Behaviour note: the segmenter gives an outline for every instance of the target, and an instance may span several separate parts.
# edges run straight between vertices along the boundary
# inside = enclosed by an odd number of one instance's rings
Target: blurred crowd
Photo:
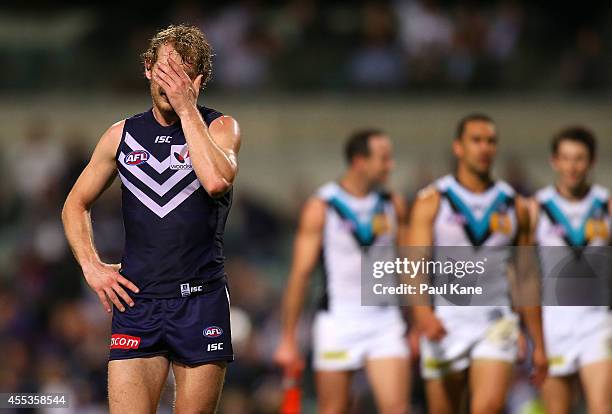
[[[4,6],[5,28],[0,33],[0,61],[10,76],[0,79],[0,86],[17,90],[78,90],[94,88],[116,92],[127,92],[142,87],[142,71],[138,57],[155,31],[172,23],[182,22],[197,25],[207,34],[215,50],[214,89],[268,92],[292,90],[383,90],[396,91],[443,90],[543,90],[558,88],[574,91],[599,91],[610,86],[609,59],[604,50],[610,47],[612,34],[608,25],[609,5],[592,3],[548,6],[520,0],[473,1],[413,0],[365,0],[350,2],[311,0],[265,1],[257,0],[240,0],[217,2],[184,0],[143,7],[131,2],[115,8],[103,2],[60,1],[61,7],[42,2],[35,13],[21,2],[7,1]]]

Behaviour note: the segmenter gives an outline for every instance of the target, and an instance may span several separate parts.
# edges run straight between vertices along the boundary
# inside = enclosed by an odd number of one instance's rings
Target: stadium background
[[[102,132],[112,123],[151,106],[139,56],[153,32],[171,23],[188,22],[202,27],[216,51],[213,80],[199,101],[236,117],[242,126],[241,168],[226,237],[237,359],[230,367],[221,406],[221,413],[274,413],[280,397],[280,378],[271,361],[279,329],[278,312],[297,214],[305,198],[319,185],[340,175],[343,167],[342,142],[349,132],[364,125],[387,129],[395,144],[397,165],[392,185],[409,199],[420,186],[451,168],[450,143],[456,119],[474,109],[490,113],[498,122],[501,134],[500,155],[496,173],[527,195],[553,178],[547,162],[550,135],[566,124],[585,123],[599,136],[600,152],[595,179],[612,187],[611,48],[610,2],[584,2],[579,6],[538,6],[526,1],[374,1],[350,2],[306,0],[205,2],[187,1],[148,4],[69,1],[8,1],[0,5],[0,174],[0,392],[65,390],[73,395],[71,412],[105,412],[109,319],[85,284],[65,242],[59,217],[62,202]],[[96,241],[104,260],[120,260],[123,230],[120,218],[119,186],[117,181],[92,210]],[[522,368],[508,405],[513,413],[533,397]],[[374,412],[362,376],[355,383],[359,398],[356,412]],[[306,412],[313,412],[314,396],[308,371],[304,391]],[[415,413],[421,412],[423,397],[417,382],[413,395]],[[166,391],[160,410],[168,413],[172,394]]]

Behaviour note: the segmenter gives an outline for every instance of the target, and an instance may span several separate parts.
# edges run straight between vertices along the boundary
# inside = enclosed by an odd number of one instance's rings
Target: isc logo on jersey
[[[174,170],[193,169],[192,165],[187,144],[182,145],[171,145],[171,158],[170,169]]]
[[[141,164],[145,162],[149,159],[150,155],[146,150],[138,150],[128,153],[125,157],[125,163],[129,165],[137,165]]]
[[[170,143],[172,138],[172,136],[158,135],[156,137],[154,142],[157,143]]]

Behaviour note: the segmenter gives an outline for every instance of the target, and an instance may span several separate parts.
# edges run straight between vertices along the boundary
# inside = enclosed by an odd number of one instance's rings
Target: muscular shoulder
[[[97,145],[94,155],[97,155],[101,157],[108,158],[110,157],[114,159],[121,140],[125,123],[125,120],[122,120],[115,123],[108,128],[101,137]]]
[[[327,203],[321,198],[317,196],[311,196],[306,202],[302,210],[300,221],[300,226],[302,229],[319,230],[323,228],[325,221],[325,216],[327,208]]]
[[[210,131],[222,132],[227,130],[232,131],[236,131],[239,127],[238,123],[235,118],[229,115],[220,115],[213,120],[208,127],[212,130]]]
[[[118,147],[122,135],[126,120],[124,119],[111,125],[105,132],[102,136],[101,141],[105,140],[111,143],[115,143]]]
[[[212,121],[209,126],[209,130],[216,142],[226,147],[230,148],[236,152],[239,150],[241,137],[239,124],[232,116],[226,115],[221,115]]]
[[[118,121],[110,126],[107,131],[109,133],[119,138],[120,140],[126,121],[127,120],[123,119],[119,121]]]
[[[432,184],[418,191],[412,210],[422,218],[433,218],[436,214],[438,210],[441,198],[441,194],[438,188],[433,184]]]

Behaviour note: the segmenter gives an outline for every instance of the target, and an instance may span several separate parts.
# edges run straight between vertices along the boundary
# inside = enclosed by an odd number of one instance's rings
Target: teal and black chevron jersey
[[[548,186],[537,192],[536,199],[540,207],[540,215],[538,219],[536,231],[536,240],[539,245],[546,246],[567,246],[578,247],[590,245],[609,245],[612,222],[608,208],[610,196],[608,189],[598,185],[593,185],[583,199],[575,201],[569,200],[561,196],[553,186]]]
[[[469,259],[475,261],[486,260],[486,277],[480,278],[479,283],[486,295],[476,296],[472,300],[482,300],[482,305],[495,304],[493,305],[509,304],[508,260],[512,257],[512,246],[516,241],[518,222],[515,206],[515,191],[504,181],[496,181],[482,193],[475,193],[462,186],[453,175],[447,175],[435,181],[434,185],[441,195],[441,200],[433,227],[434,246],[462,247],[463,260]],[[448,250],[441,247],[435,250],[435,258],[443,261],[447,259]],[[457,312],[457,307],[443,307],[445,312]],[[442,297],[436,297],[435,305],[443,303]]]
[[[327,203],[321,255],[325,280],[322,308],[338,311],[342,309],[351,312],[373,310],[373,307],[361,307],[361,270],[362,258],[372,247],[380,254],[384,247],[394,247],[397,229],[395,209],[388,193],[373,191],[363,197],[357,197],[348,193],[338,182],[328,182],[317,191],[316,196]]]

